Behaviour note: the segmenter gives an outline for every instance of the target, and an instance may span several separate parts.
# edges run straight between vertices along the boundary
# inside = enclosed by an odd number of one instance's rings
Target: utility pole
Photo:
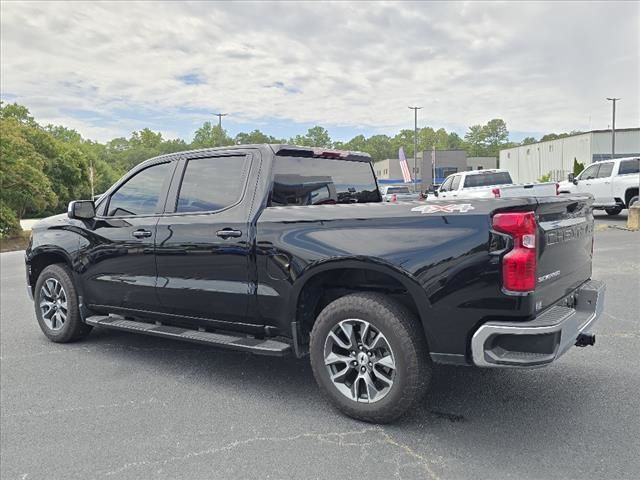
[[[417,186],[416,182],[417,178],[417,144],[418,146],[417,137],[417,111],[423,108],[415,106],[411,108],[411,106],[407,108],[414,110],[414,192],[418,191],[417,190]]]
[[[221,130],[222,129],[222,125],[221,120],[223,116],[227,116],[229,114],[225,113],[215,113],[217,114],[213,114],[218,117],[218,126]]]
[[[616,101],[620,100],[622,98],[607,97],[607,101],[612,101],[612,151],[611,158],[614,159],[615,157],[615,131]]]

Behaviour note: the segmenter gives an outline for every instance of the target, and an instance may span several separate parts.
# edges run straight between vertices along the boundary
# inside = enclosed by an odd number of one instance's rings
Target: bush
[[[15,213],[7,206],[3,203],[0,203],[0,238],[8,238],[16,236],[21,232],[21,229],[19,221]]]
[[[581,173],[584,169],[585,167],[583,163],[578,162],[576,158],[574,158],[573,168],[573,172],[574,176],[576,176]]]
[[[549,182],[551,181],[551,172],[550,172],[545,175],[542,176],[537,180],[542,183]]]

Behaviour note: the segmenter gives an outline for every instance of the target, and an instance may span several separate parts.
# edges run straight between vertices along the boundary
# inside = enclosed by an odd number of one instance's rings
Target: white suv
[[[593,208],[598,209],[603,209],[610,215],[618,215],[624,208],[628,208],[638,201],[640,178],[640,158],[634,157],[629,157],[597,162],[590,165],[575,178],[570,173],[568,181],[561,182],[559,186],[559,193],[591,193],[594,197]]]

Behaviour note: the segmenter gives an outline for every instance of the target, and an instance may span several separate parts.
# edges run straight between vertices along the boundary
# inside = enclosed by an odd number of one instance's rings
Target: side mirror
[[[95,216],[95,208],[93,200],[81,200],[79,201],[73,201],[69,203],[68,208],[68,217],[72,219],[87,220],[93,219]]]
[[[567,175],[567,179],[568,181],[573,183],[575,178],[575,177],[574,173],[570,173]]]
[[[439,196],[439,192],[438,190],[434,190],[433,194],[437,197]]]

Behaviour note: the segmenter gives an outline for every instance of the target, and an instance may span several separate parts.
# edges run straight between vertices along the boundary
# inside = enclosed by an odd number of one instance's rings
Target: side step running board
[[[286,343],[269,339],[264,340],[247,337],[201,331],[166,325],[154,324],[124,319],[122,316],[110,315],[108,316],[92,316],[85,319],[87,324],[94,326],[167,338],[220,347],[263,355],[276,356],[284,356],[290,354],[291,346]]]

